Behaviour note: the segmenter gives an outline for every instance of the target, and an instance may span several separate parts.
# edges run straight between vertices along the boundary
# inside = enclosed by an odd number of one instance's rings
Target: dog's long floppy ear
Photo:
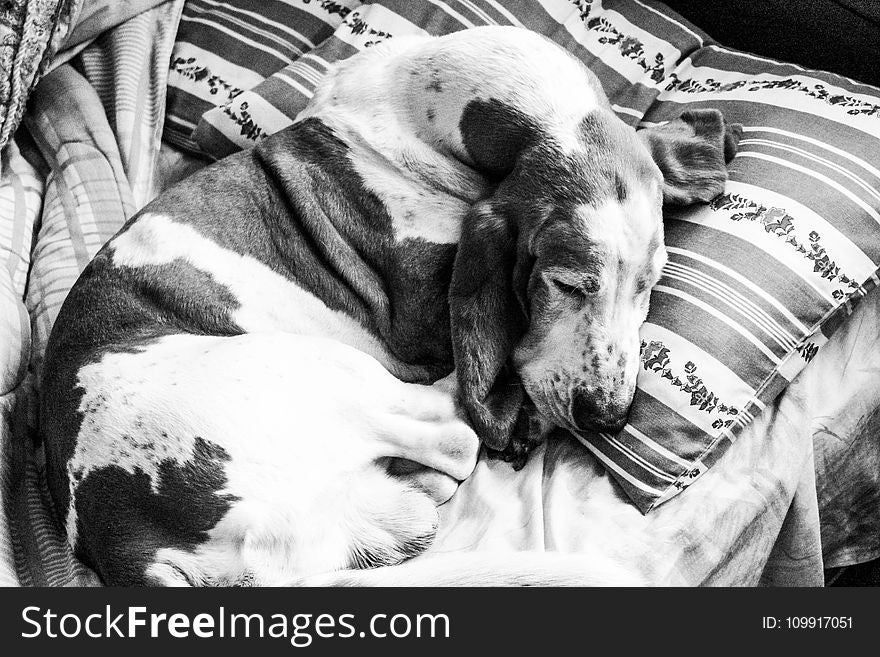
[[[524,398],[523,387],[508,360],[513,348],[526,329],[527,320],[516,290],[523,286],[528,276],[522,265],[518,266],[518,227],[496,211],[489,200],[474,205],[464,220],[451,280],[449,300],[453,351],[461,398],[477,433],[488,447],[499,451],[506,447],[521,412]]]
[[[722,192],[727,178],[726,164],[734,157],[742,132],[742,125],[728,123],[720,111],[713,109],[699,109],[684,112],[676,119],[658,127],[643,129],[637,132],[647,145],[655,162],[664,176],[664,204],[681,205],[710,201]]]

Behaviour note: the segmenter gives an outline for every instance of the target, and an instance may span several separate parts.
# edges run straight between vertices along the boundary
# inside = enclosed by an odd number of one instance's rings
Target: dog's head
[[[639,357],[639,328],[647,316],[650,291],[659,278],[667,256],[663,242],[662,205],[707,202],[721,192],[727,176],[725,163],[734,155],[740,132],[713,109],[688,112],[664,126],[635,132],[604,107],[590,112],[577,127],[577,138],[563,145],[521,116],[508,131],[496,129],[506,120],[494,109],[490,120],[495,129],[464,140],[476,164],[501,179],[493,195],[475,205],[464,222],[450,288],[451,330],[462,399],[478,432],[491,449],[504,449],[525,408],[533,407],[542,426],[556,425],[575,430],[616,432],[623,427],[633,397]],[[501,135],[494,144],[490,135]]]

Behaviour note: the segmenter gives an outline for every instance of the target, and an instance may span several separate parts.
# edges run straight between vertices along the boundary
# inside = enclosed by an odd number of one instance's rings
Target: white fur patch
[[[665,257],[663,242],[662,222],[659,203],[651,201],[657,197],[645,186],[631,192],[624,201],[608,200],[598,207],[584,206],[578,212],[587,226],[587,232],[591,239],[605,255],[602,280],[601,307],[592,309],[594,316],[593,321],[604,329],[604,333],[616,340],[631,342],[644,319],[647,307],[644,303],[648,291],[638,294],[637,289],[638,280],[643,279],[649,288],[655,283],[660,274]]]
[[[374,193],[384,204],[391,218],[396,241],[419,239],[438,244],[456,244],[460,236],[462,219],[485,186],[479,184],[479,176],[472,172],[468,178],[463,166],[455,167],[453,162],[415,140],[410,143],[400,135],[378,134],[374,131],[371,137],[374,145],[363,144],[352,149],[349,159],[368,190]],[[348,141],[356,143],[364,139],[351,136]],[[385,143],[378,143],[384,136],[392,137]]]
[[[487,187],[480,175],[420,138],[419,133],[424,129],[425,115],[415,116],[402,107],[402,88],[415,82],[402,78],[401,64],[412,53],[433,42],[434,38],[407,37],[392,40],[355,56],[330,72],[318,87],[311,102],[297,120],[317,116],[351,146],[350,160],[366,187],[384,203],[392,219],[396,240],[417,238],[436,243],[456,243],[459,239],[461,220],[468,208]]]
[[[437,519],[433,500],[400,481],[389,479],[376,461],[381,457],[403,457],[443,469],[459,479],[467,476],[474,465],[479,443],[471,430],[456,417],[449,395],[431,387],[400,382],[366,354],[331,340],[278,333],[265,333],[228,337],[178,335],[161,338],[138,353],[111,353],[79,370],[78,385],[85,391],[79,409],[85,417],[69,467],[71,506],[67,517],[68,539],[75,543],[77,516],[75,507],[77,483],[94,471],[111,465],[148,475],[154,493],[160,486],[158,466],[169,459],[181,465],[192,458],[195,436],[223,449],[230,459],[222,464],[228,483],[219,493],[238,497],[224,518],[209,532],[209,540],[191,553],[173,548],[160,550],[151,574],[172,584],[182,572],[188,582],[236,583],[249,576],[262,583],[277,583],[298,575],[346,565],[353,543],[366,543],[376,550],[390,550],[412,533],[430,533]]]
[[[144,214],[128,230],[110,241],[116,266],[137,267],[168,264],[176,260],[182,261],[209,275],[218,283],[226,287],[241,305],[231,317],[244,331],[253,332],[281,330],[302,335],[313,335],[331,338],[354,347],[374,357],[391,371],[404,376],[411,368],[391,355],[383,343],[351,316],[331,309],[315,296],[254,258],[223,248],[191,227],[159,214]]]

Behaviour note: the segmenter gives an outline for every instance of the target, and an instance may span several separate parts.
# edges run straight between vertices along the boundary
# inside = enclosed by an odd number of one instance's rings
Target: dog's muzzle
[[[603,398],[602,393],[591,392],[587,389],[581,388],[574,391],[572,397],[571,410],[572,420],[578,429],[586,431],[608,433],[619,433],[627,423],[628,414],[631,398],[624,402]]]

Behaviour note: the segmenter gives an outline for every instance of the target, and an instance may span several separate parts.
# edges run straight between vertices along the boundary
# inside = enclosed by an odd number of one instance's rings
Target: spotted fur
[[[617,420],[631,397],[634,332],[644,315],[646,291],[662,267],[661,172],[687,170],[690,154],[718,147],[723,121],[689,119],[688,148],[667,148],[658,169],[643,142],[612,114],[594,76],[548,40],[521,29],[478,28],[441,38],[395,38],[337,65],[295,125],[182,181],[143,209],[97,255],[71,290],[53,329],[45,359],[40,410],[50,487],[75,552],[109,584],[278,584],[337,569],[393,565],[425,550],[437,529],[436,505],[447,500],[475,466],[479,435],[491,448],[504,449],[514,436],[533,445],[552,423],[577,429]],[[573,296],[591,277],[601,281],[602,294]],[[658,133],[657,142],[680,141],[682,133],[673,126]]]

